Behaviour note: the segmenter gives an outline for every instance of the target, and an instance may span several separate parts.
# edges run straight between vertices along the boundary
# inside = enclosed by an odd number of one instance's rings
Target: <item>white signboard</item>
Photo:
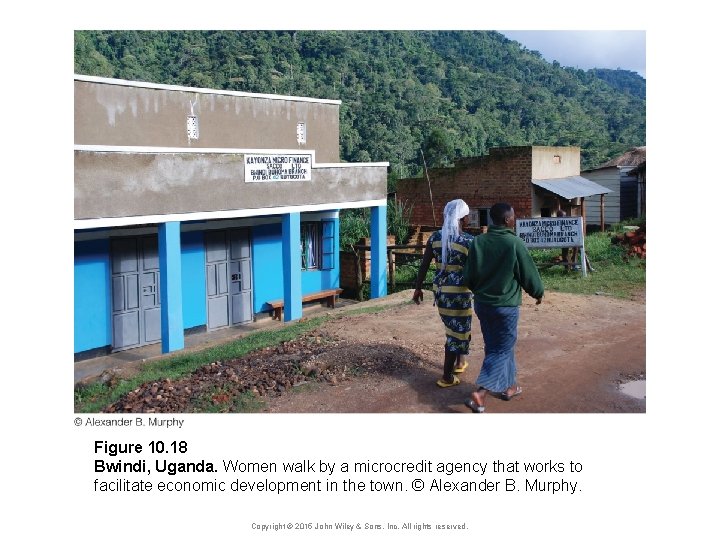
[[[516,232],[518,237],[523,240],[528,248],[584,247],[582,217],[561,217],[557,218],[529,218],[516,220]]]
[[[245,154],[245,182],[273,182],[296,181],[311,181],[311,154],[292,154],[288,155],[272,154]]]

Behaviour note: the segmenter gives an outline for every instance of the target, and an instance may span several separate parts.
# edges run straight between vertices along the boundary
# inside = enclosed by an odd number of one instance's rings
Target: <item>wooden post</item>
[[[605,215],[604,200],[605,194],[601,194],[600,203],[600,231],[604,233],[604,223]]]
[[[356,265],[356,296],[357,300],[361,301],[363,300],[362,291],[362,284],[363,286],[362,278],[362,274],[361,261],[360,256],[358,250],[354,250]]]
[[[390,291],[394,293],[395,291],[395,273],[394,254],[392,248],[388,248],[388,255],[387,259],[388,259]]]
[[[437,227],[435,216],[433,199],[430,180],[427,167],[422,149],[420,149],[423,161],[424,167],[425,172],[427,180],[430,199],[430,203],[432,212],[433,220],[434,227]]]

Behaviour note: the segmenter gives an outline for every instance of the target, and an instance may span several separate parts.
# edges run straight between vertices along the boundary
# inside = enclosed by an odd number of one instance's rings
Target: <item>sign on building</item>
[[[584,246],[583,223],[582,217],[556,217],[552,218],[530,218],[516,219],[516,235],[523,240],[528,249],[566,248],[579,247],[583,276],[586,276],[586,263]]]
[[[311,154],[291,154],[287,155],[273,154],[245,154],[245,182],[269,182],[292,181],[311,181]]]

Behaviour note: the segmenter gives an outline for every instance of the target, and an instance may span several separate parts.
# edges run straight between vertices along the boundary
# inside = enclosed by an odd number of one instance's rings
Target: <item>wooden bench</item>
[[[315,292],[302,296],[302,303],[318,300],[326,300],[327,307],[335,308],[335,303],[336,297],[342,293],[343,289],[340,288],[336,289],[332,289]],[[281,320],[284,308],[284,300],[282,299],[265,302],[272,308],[273,311],[272,320]]]

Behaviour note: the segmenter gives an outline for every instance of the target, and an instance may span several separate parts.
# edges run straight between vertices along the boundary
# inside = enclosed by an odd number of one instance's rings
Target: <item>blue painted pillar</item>
[[[336,288],[340,288],[340,267],[341,269],[340,260],[340,222],[339,217],[334,219],[334,226],[333,230],[334,234],[334,257],[333,266],[334,270],[333,275],[333,283],[332,287]]]
[[[371,273],[370,294],[371,298],[383,297],[387,295],[387,207],[384,205],[371,208],[371,226],[370,230],[371,238]]]
[[[159,254],[160,276],[161,318],[162,352],[167,353],[184,348],[184,337],[182,305],[181,258],[180,222],[167,222],[159,225]]]
[[[296,212],[283,215],[282,222],[282,254],[284,297],[284,321],[298,320],[302,315],[301,253],[300,222],[300,214]]]

